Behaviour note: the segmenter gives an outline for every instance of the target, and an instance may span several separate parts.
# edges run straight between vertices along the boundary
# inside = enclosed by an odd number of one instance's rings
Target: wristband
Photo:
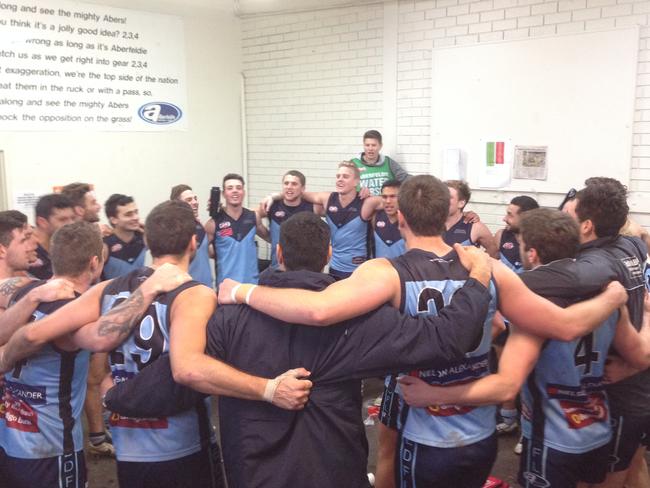
[[[263,399],[268,402],[272,403],[275,392],[279,384],[281,377],[276,378],[271,380],[267,380],[263,394]]]
[[[245,302],[248,306],[249,304],[250,298],[253,291],[257,286],[258,285],[252,285],[248,291],[245,297]]]
[[[240,284],[238,284],[232,288],[230,296],[232,302],[236,304],[237,304],[236,295],[237,290],[242,286],[241,282]]]

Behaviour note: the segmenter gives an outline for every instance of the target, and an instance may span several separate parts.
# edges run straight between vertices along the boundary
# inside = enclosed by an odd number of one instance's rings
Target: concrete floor
[[[493,475],[515,486],[519,459],[512,451],[517,440],[516,434],[499,438],[499,451],[495,465],[492,472]],[[87,461],[89,472],[89,488],[114,488],[118,487],[114,460],[110,459],[87,456]],[[368,463],[368,472],[374,472],[376,455],[376,427],[369,425],[366,429],[370,449]],[[367,401],[371,401],[380,394],[383,382],[379,380],[371,380],[366,382],[364,389],[364,406]],[[213,409],[215,416],[214,424],[217,425],[216,414],[216,409]]]

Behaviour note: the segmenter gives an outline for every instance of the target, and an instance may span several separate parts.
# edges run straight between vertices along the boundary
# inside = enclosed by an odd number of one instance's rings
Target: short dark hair
[[[110,217],[117,217],[117,207],[126,205],[134,202],[133,197],[121,194],[112,194],[106,201],[104,206],[105,208],[105,213],[110,222]]]
[[[331,235],[328,225],[316,214],[309,212],[299,212],[281,224],[279,243],[282,249],[285,267],[289,271],[305,270],[320,272],[327,263],[328,253]]]
[[[513,198],[509,203],[518,207],[519,207],[518,213],[520,213],[539,208],[538,202],[533,198],[529,196],[524,195],[520,195]]]
[[[233,173],[227,173],[223,178],[222,183],[222,187],[225,187],[225,182],[228,180],[237,180],[241,181],[242,185],[245,185],[245,182],[243,176]]]
[[[73,208],[74,206],[72,201],[68,197],[61,193],[54,193],[41,196],[37,202],[35,209],[35,214],[36,218],[41,217],[49,219],[55,209],[60,209]]]
[[[9,246],[13,239],[13,231],[16,229],[22,229],[27,223],[27,216],[20,212],[15,210],[9,210],[0,212],[0,245]]]
[[[459,201],[460,200],[465,201],[463,208],[468,204],[471,197],[471,190],[469,186],[465,181],[459,180],[448,180],[445,182],[448,187],[453,188],[457,191]]]
[[[304,174],[301,172],[297,170],[288,170],[283,176],[282,181],[287,175],[293,176],[298,178],[302,186],[305,186],[306,182],[306,178]]]
[[[185,202],[177,200],[170,200],[157,205],[148,215],[145,222],[145,236],[149,250],[154,258],[166,255],[180,256],[184,253],[195,231],[196,222],[191,207]]]
[[[170,195],[170,200],[176,200],[180,198],[181,194],[188,190],[192,191],[192,188],[188,185],[184,184],[180,184],[173,187],[172,187]]]
[[[578,226],[574,219],[567,214],[555,209],[540,208],[527,211],[522,215],[519,230],[525,244],[525,250],[535,249],[543,265],[559,259],[572,258],[577,254],[580,243]]]
[[[74,182],[64,186],[61,190],[61,194],[65,196],[72,202],[72,206],[78,206],[85,207],[85,195],[89,192],[93,190],[90,184],[78,182]]]
[[[51,238],[49,250],[54,274],[61,276],[77,277],[87,270],[90,260],[96,255],[101,262],[103,258],[103,243],[99,229],[96,225],[83,221],[79,221],[63,226],[56,231]]]
[[[400,188],[401,186],[401,182],[395,179],[385,180],[381,187],[381,191],[385,188]]]
[[[365,132],[363,136],[363,140],[368,139],[373,139],[377,140],[381,145],[382,143],[382,136],[380,132],[376,130],[369,130]]]
[[[625,192],[621,190],[620,182],[608,181],[590,184],[576,194],[577,203],[575,211],[580,223],[590,219],[594,226],[594,230],[597,237],[616,236],[627,220],[629,211]]]
[[[620,182],[620,181],[610,177],[596,176],[598,177],[591,177],[586,179],[584,183],[586,187],[593,184],[610,183],[621,191],[627,197],[628,188]]]
[[[440,236],[445,230],[445,225],[449,210],[449,190],[446,184],[431,175],[417,175],[406,180],[402,183],[398,198],[399,210],[415,235],[422,236]]]

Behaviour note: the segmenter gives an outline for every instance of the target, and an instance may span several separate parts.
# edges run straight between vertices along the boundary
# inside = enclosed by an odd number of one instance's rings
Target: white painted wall
[[[632,159],[611,162],[631,166],[630,204],[636,218],[644,225],[650,225],[650,0],[388,0],[384,2],[312,11],[247,17],[242,20],[243,63],[246,82],[251,201],[278,187],[283,170],[295,168],[305,172],[311,190],[332,190],[335,162],[359,152],[364,129],[377,128],[384,134],[390,154],[414,174],[428,172],[430,159],[431,49],[435,47],[603,30],[636,25],[641,26]],[[509,192],[476,190],[470,205],[493,230],[499,229],[506,204],[514,194]],[[563,197],[557,194],[534,193],[542,205],[556,206]],[[580,187],[580,180],[566,185]]]
[[[148,132],[0,132],[0,150],[4,151],[10,205],[14,194],[26,191],[48,193],[54,186],[76,181],[95,183],[99,201],[103,203],[109,195],[116,192],[135,196],[143,216],[158,202],[169,198],[170,187],[181,182],[191,185],[199,195],[201,207],[205,207],[211,184],[219,184],[224,173],[241,171],[240,79],[241,67],[241,40],[240,22],[232,13],[162,6],[155,12],[180,15],[184,22],[189,131]],[[121,7],[139,8],[138,2],[107,1],[101,3]],[[203,216],[207,219],[207,212],[202,208]]]

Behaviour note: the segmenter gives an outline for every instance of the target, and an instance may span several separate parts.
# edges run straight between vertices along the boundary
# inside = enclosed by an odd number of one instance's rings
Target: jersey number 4
[[[600,357],[600,353],[593,350],[593,333],[583,336],[578,342],[574,354],[574,361],[576,366],[584,366],[584,374],[587,375],[591,373],[591,364],[598,361]]]

